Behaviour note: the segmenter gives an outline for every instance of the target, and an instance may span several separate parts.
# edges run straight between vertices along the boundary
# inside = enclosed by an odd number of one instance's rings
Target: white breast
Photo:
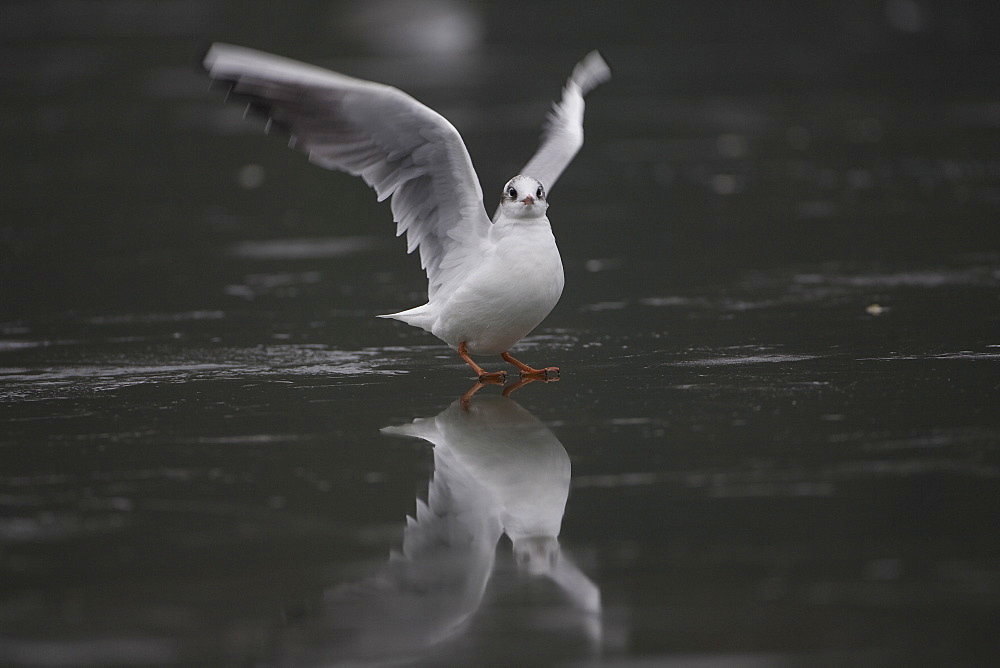
[[[447,297],[431,332],[455,348],[464,340],[470,353],[477,355],[496,355],[508,350],[538,325],[549,313],[558,301],[564,285],[564,275],[560,256],[547,219],[543,217],[530,220],[509,221],[501,217],[491,231],[491,247],[480,265],[454,293]]]

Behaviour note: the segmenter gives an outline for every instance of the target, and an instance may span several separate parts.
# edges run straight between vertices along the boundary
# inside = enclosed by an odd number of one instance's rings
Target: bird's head
[[[544,188],[539,181],[531,177],[523,175],[518,175],[508,181],[503,190],[500,206],[503,214],[510,218],[537,218],[545,215],[548,205]]]

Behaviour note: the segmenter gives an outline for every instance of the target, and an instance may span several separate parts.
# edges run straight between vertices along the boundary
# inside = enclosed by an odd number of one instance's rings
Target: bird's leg
[[[479,381],[486,383],[503,384],[507,381],[507,371],[487,372],[472,360],[468,353],[465,341],[461,341],[458,347],[458,353],[462,358],[477,374]]]
[[[547,381],[551,380],[553,381],[558,380],[560,371],[558,367],[548,367],[541,369],[536,369],[521,362],[510,355],[509,352],[505,352],[500,355],[507,362],[514,365],[520,369],[522,378],[529,377]],[[549,371],[555,374],[555,378],[548,378]]]
[[[460,405],[463,411],[469,411],[469,404],[474,394],[484,387],[485,387],[485,383],[477,381],[475,385],[460,398]]]

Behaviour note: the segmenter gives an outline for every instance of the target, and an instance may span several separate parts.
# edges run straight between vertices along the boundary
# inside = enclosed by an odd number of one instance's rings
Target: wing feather
[[[406,234],[408,253],[418,249],[422,267],[427,271],[430,298],[440,287],[461,279],[489,233],[490,222],[483,205],[482,191],[470,157],[458,131],[445,118],[396,88],[354,78],[289,59],[238,46],[216,43],[208,51],[202,64],[213,79],[230,83],[232,93],[249,99],[248,111],[262,113],[269,118],[269,128],[279,127],[292,136],[288,145],[306,152],[313,164],[359,176],[377,192],[379,202],[390,198],[398,235]]]
[[[553,104],[553,108],[548,117],[539,148],[520,173],[532,177],[542,183],[549,193],[561,174],[577,153],[583,144],[584,95],[600,84],[610,80],[611,74],[610,69],[597,51],[592,51],[576,65],[563,91],[561,101]]]

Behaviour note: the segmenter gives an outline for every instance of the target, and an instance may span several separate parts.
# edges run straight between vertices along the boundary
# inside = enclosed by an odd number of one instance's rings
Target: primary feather
[[[598,51],[592,51],[576,66],[563,91],[561,100],[553,105],[544,130],[540,148],[520,172],[541,181],[551,195],[554,184],[582,146],[583,136],[584,96],[596,86],[610,79],[610,70]]]
[[[442,284],[458,281],[468,268],[468,259],[475,256],[490,227],[478,179],[467,150],[457,130],[445,118],[396,88],[347,76],[285,58],[242,47],[216,43],[207,53],[202,64],[213,79],[229,83],[233,93],[249,97],[250,108],[262,112],[291,135],[290,145],[307,153],[311,161],[326,168],[344,171],[363,178],[376,192],[380,201],[390,198],[398,235],[406,234],[408,253],[419,248],[421,263],[429,278],[429,293],[432,297]]]

